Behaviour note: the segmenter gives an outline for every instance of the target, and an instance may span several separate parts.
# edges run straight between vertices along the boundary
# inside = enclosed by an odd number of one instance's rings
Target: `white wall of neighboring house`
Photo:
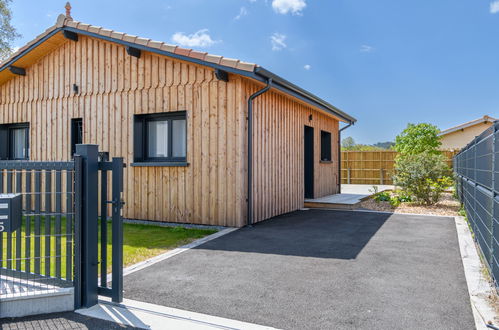
[[[481,122],[481,123],[471,126],[460,129],[456,131],[441,135],[441,140],[442,144],[441,149],[444,150],[459,150],[466,146],[470,142],[477,136],[481,134],[485,130],[493,124],[492,122]]]

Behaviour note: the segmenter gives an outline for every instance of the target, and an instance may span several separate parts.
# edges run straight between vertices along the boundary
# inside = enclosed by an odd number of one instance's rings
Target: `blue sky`
[[[72,15],[75,20],[157,40],[176,43],[217,54],[257,63],[325,99],[358,119],[358,123],[346,131],[344,136],[351,136],[360,144],[391,140],[410,122],[431,122],[443,129],[487,114],[499,117],[499,1],[487,0],[280,0],[169,0],[116,1],[72,0]],[[20,46],[33,38],[55,22],[57,15],[64,12],[65,1],[46,0],[42,1],[23,0],[12,3],[14,25],[24,37],[14,43]]]

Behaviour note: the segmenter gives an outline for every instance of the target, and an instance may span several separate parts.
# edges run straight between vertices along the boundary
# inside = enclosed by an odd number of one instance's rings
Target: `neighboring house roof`
[[[343,121],[350,123],[355,123],[356,119],[329,103],[256,64],[188,49],[165,43],[135,36],[75,21],[71,18],[61,14],[57,19],[56,24],[22,47],[0,64],[0,85],[12,75],[7,69],[12,66],[22,66],[24,57],[29,57],[31,52],[43,44],[49,44],[43,48],[40,54],[31,56],[35,58],[57,46],[59,43],[52,40],[60,31],[68,31],[113,42],[182,60],[200,64],[232,73],[242,75],[265,83],[272,78],[272,87],[302,100],[338,117]]]
[[[483,117],[464,123],[450,128],[442,131],[439,134],[439,136],[443,136],[463,129],[483,123],[491,123],[497,120],[496,118],[491,117],[487,115],[484,115]]]

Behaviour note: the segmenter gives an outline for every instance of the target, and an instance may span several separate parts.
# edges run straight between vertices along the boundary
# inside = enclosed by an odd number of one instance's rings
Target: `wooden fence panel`
[[[378,151],[341,151],[341,184],[386,184],[391,185],[393,182],[395,159],[398,154],[396,151],[386,150],[382,150]],[[452,158],[458,152],[448,151],[443,151],[444,155],[446,156],[448,165],[452,168]]]

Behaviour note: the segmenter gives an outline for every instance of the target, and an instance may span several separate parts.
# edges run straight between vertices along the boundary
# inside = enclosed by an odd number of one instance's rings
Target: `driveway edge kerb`
[[[467,223],[463,216],[454,216],[460,251],[468,289],[470,297],[470,301],[477,330],[488,329],[486,323],[490,321],[494,321],[495,312],[487,299],[492,293],[492,289],[490,283],[484,276],[482,272],[483,265],[480,259],[479,254]]]
[[[215,316],[199,313],[158,305],[128,299],[124,299],[122,303],[113,303],[108,297],[99,299],[99,304],[87,309],[80,309],[74,312],[88,317],[100,319],[138,328],[145,329],[222,329],[233,330],[237,329],[272,330],[276,328]]]

